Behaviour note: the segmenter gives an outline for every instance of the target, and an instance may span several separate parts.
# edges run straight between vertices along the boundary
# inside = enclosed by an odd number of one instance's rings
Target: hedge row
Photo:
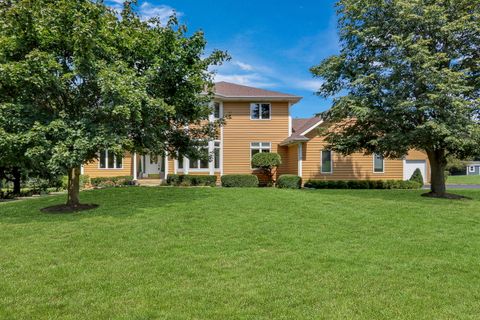
[[[216,186],[217,176],[213,175],[184,175],[172,174],[167,176],[167,185],[178,186],[209,186],[213,187]]]
[[[90,180],[90,184],[94,187],[99,188],[103,188],[114,187],[132,185],[134,184],[133,177],[131,176],[118,176],[116,177],[99,177],[91,178]]]
[[[258,187],[259,183],[258,177],[255,175],[243,174],[240,174],[236,175],[225,175],[221,177],[222,186],[225,187]]]
[[[305,184],[305,188],[324,189],[420,189],[423,185],[415,181],[391,180],[334,180],[330,181],[326,180],[308,180]]]
[[[299,189],[301,188],[302,184],[302,178],[298,176],[294,175],[286,174],[285,175],[281,175],[277,181],[276,185],[278,188]]]

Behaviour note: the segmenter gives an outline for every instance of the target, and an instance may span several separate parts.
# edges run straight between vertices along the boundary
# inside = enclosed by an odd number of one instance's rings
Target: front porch
[[[133,179],[139,182],[140,185],[158,183],[157,186],[161,183],[167,178],[168,172],[168,157],[157,156],[153,155],[140,155],[134,154],[133,159]]]

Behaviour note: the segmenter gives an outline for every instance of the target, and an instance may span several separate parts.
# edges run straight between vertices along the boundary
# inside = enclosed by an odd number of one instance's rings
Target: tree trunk
[[[21,172],[18,167],[14,167],[12,170],[13,180],[13,194],[18,195],[20,195],[21,191]]]
[[[80,167],[76,167],[68,170],[68,188],[67,186],[68,196],[66,205],[70,207],[76,207],[80,205],[79,195],[80,187]]]
[[[432,195],[441,197],[445,195],[446,193],[445,168],[446,169],[447,162],[444,150],[437,150],[433,151],[426,151],[430,162],[431,170],[431,193]]]

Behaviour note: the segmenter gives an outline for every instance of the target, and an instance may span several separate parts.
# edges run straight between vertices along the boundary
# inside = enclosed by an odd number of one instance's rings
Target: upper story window
[[[377,173],[383,173],[384,171],[384,160],[383,156],[377,154],[373,154],[374,168],[374,172]]]
[[[214,119],[218,119],[221,118],[222,114],[221,109],[221,103],[219,102],[214,102],[213,107],[213,113]]]
[[[250,116],[251,120],[270,120],[271,118],[271,104],[267,103],[252,103],[250,107]]]
[[[333,173],[332,155],[332,151],[330,150],[322,150],[321,153],[321,173]]]
[[[99,168],[104,169],[119,169],[123,168],[123,158],[121,157],[117,157],[113,152],[113,151],[106,150],[102,150],[99,154]]]

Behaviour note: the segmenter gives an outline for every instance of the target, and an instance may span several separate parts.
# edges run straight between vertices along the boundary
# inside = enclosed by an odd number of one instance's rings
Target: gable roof
[[[268,90],[247,86],[226,82],[216,82],[215,85],[215,96],[224,100],[252,100],[253,97],[256,101],[264,100],[287,101],[291,102],[296,103],[302,99],[302,97],[284,93]]]
[[[283,146],[288,145],[294,143],[309,141],[310,139],[305,136],[306,134],[314,129],[324,121],[319,117],[313,117],[311,118],[304,118],[292,119],[292,134],[286,139],[279,144]]]

